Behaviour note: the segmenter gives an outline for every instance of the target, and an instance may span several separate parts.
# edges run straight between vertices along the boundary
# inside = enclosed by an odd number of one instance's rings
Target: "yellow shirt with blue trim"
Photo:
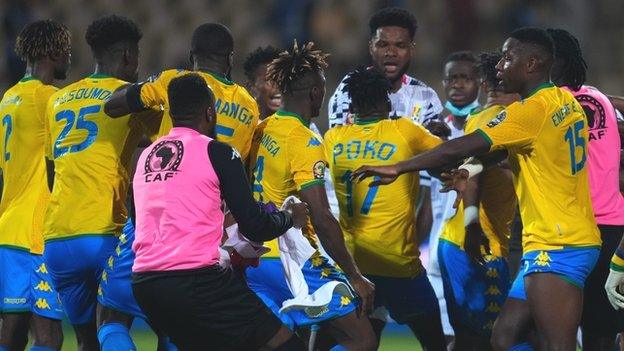
[[[434,136],[421,126],[415,124],[406,118],[357,121],[354,125],[334,127],[325,134],[325,152],[329,165],[340,210],[340,223],[344,233],[346,242],[360,270],[366,274],[394,277],[413,277],[422,270],[416,238],[416,202],[419,186],[419,173],[410,173],[402,175],[393,183],[379,187],[369,187],[371,180],[360,182],[352,182],[350,178],[352,172],[363,165],[377,166],[394,164],[431,149],[442,143],[440,139]]]
[[[321,137],[309,128],[309,123],[296,114],[280,110],[260,123],[254,136],[250,166],[252,170],[253,192],[255,200],[265,203],[273,203],[279,209],[287,197],[291,195],[297,195],[299,191],[312,186],[324,186],[324,177],[326,162]],[[315,232],[309,220],[307,226],[303,229],[303,233],[313,247],[317,248]],[[276,239],[264,244],[272,250],[264,255],[267,257],[280,257]]]
[[[92,75],[61,89],[50,97],[47,107],[47,119],[49,127],[49,135],[47,157],[54,161],[55,169],[54,184],[50,204],[47,210],[44,227],[44,237],[45,241],[84,235],[113,234],[118,235],[127,220],[126,197],[129,181],[129,166],[132,155],[143,133],[135,117],[128,115],[118,118],[111,118],[104,113],[104,104],[114,91],[128,82],[102,75]]]
[[[35,78],[26,77],[8,90],[0,103],[0,165],[3,177],[2,197],[0,203],[0,246],[6,246],[29,251],[35,254],[43,254],[43,220],[50,197],[47,181],[45,158],[46,127],[45,110],[49,97],[57,91],[56,87],[44,84]]]
[[[492,255],[499,257],[507,257],[509,252],[509,240],[511,233],[511,226],[515,216],[517,201],[513,183],[513,175],[510,170],[495,166],[484,170],[480,175],[479,184],[479,221],[484,233],[488,239]],[[440,236],[442,240],[453,243],[463,249],[465,237],[463,202],[461,202],[455,215],[445,223]],[[484,127],[506,107],[499,105],[495,105],[471,114],[466,121],[465,134],[469,134]]]
[[[514,182],[523,224],[523,245],[524,251],[561,249],[567,247],[596,247],[601,245],[600,234],[595,223],[590,196],[586,163],[587,158],[588,129],[585,115],[582,108],[572,94],[551,84],[544,84],[526,98],[509,106],[477,131],[486,138],[491,145],[492,150],[507,149],[509,153],[509,160],[514,176]]]
[[[165,71],[142,84],[140,94],[141,103],[147,108],[158,108],[162,106],[165,111],[159,132],[159,136],[166,135],[173,126],[169,112],[167,89],[169,84],[174,78],[191,73],[195,73],[203,77],[215,96],[215,109],[217,120],[215,131],[217,139],[237,149],[245,161],[248,157],[254,132],[259,120],[259,111],[256,101],[245,88],[219,75],[209,72],[173,69]]]

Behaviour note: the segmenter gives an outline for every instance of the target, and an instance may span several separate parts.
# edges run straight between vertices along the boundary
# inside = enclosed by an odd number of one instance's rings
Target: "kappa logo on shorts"
[[[42,263],[36,271],[38,273],[48,274],[47,267],[46,269],[45,263]]]
[[[42,280],[35,286],[35,290],[38,290],[47,292],[51,292],[52,290],[49,284],[46,282]]]
[[[42,298],[40,298],[35,302],[35,306],[40,309],[46,309],[50,310],[51,309],[46,299]]]
[[[3,300],[4,304],[22,304],[26,303],[27,299],[25,298],[4,298]]]
[[[308,307],[304,308],[304,311],[308,317],[313,318],[318,318],[329,312],[329,308],[325,305],[325,306],[312,307]]]
[[[540,252],[534,260],[533,263],[536,265],[544,267],[546,266],[550,266],[551,259],[546,251],[540,251]]]
[[[487,127],[492,128],[499,124],[506,119],[506,112],[507,111],[503,110],[495,117],[487,123]]]
[[[501,293],[499,289],[496,285],[490,285],[486,291],[485,294],[486,295],[496,296],[501,295]]]
[[[178,140],[163,140],[154,146],[146,159],[144,167],[145,182],[165,181],[172,178],[178,170],[183,156],[184,150],[183,143]]]

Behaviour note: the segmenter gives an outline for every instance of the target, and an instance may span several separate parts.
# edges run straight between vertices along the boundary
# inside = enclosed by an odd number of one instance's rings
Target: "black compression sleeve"
[[[208,154],[213,167],[219,179],[222,196],[231,212],[239,227],[240,232],[248,238],[255,241],[266,241],[279,236],[286,232],[293,224],[291,214],[282,211],[274,213],[270,213],[264,210],[253,198],[247,176],[238,153],[229,146],[223,143],[212,141],[208,147]]]
[[[141,88],[143,84],[141,83],[136,83],[128,86],[126,93],[126,101],[130,112],[133,113],[140,112],[148,109],[143,105],[140,94]]]

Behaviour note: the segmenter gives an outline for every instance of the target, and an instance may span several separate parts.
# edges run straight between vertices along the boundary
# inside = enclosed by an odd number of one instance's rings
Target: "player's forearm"
[[[416,240],[419,246],[430,234],[433,221],[433,217],[431,203],[431,198],[430,187],[426,186],[421,186],[421,190],[422,200],[421,205],[418,211],[416,225],[417,230],[416,235],[417,235]]]
[[[448,141],[442,144],[434,149],[418,155],[407,160],[397,163],[397,171],[401,174],[427,169],[433,169],[440,168],[446,165],[455,163],[460,161],[466,157],[486,153],[489,149],[489,144],[479,135],[474,133],[469,135]]]
[[[611,103],[616,109],[622,113],[624,113],[624,97],[609,95],[607,95]]]
[[[346,247],[342,231],[337,221],[328,209],[320,211],[315,211],[311,209],[311,218],[313,226],[322,245],[325,250],[329,255],[340,267],[348,277],[360,274],[359,270],[356,265],[353,258]]]

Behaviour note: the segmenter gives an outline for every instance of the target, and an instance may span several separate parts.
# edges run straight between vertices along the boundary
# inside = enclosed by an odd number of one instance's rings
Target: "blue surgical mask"
[[[452,115],[460,117],[465,117],[469,115],[474,109],[480,106],[480,105],[477,98],[476,100],[469,104],[463,107],[457,107],[453,105],[449,100],[445,104],[445,108],[450,111]]]

